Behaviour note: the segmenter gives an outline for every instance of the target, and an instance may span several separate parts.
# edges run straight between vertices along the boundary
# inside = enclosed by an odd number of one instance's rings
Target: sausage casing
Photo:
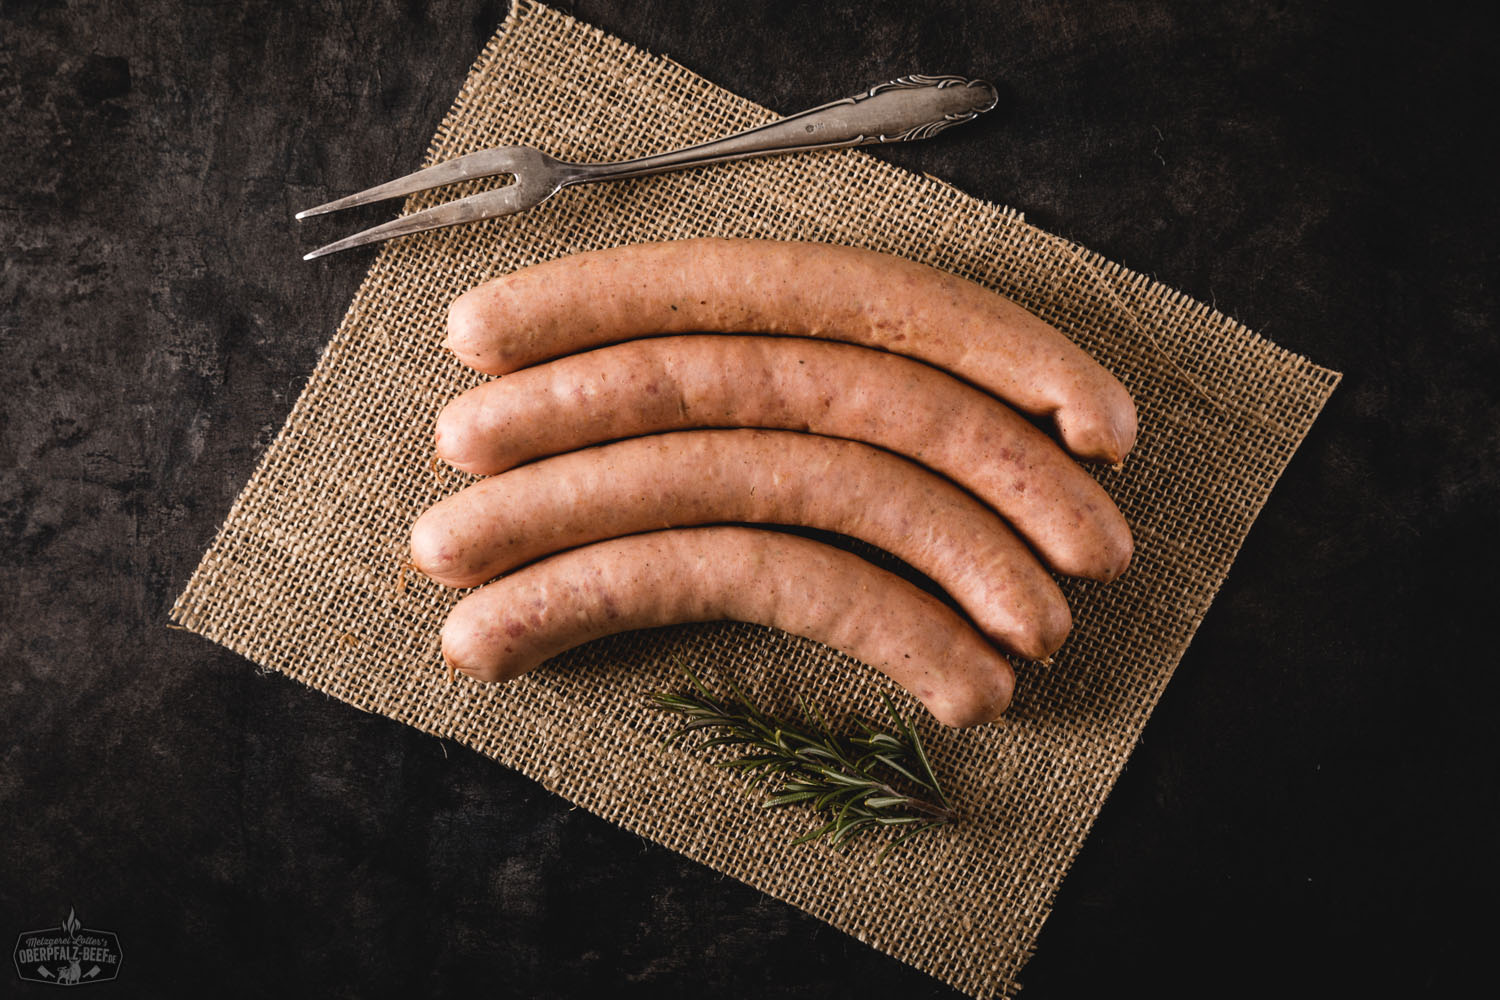
[[[855,441],[784,431],[754,430],[694,430],[639,437],[543,459],[476,483],[430,508],[413,526],[411,551],[415,567],[444,585],[469,588],[536,559],[586,543],[661,528],[722,522],[748,522],[812,527],[856,537],[891,552],[939,584],[995,644],[1022,657],[1042,660],[1058,650],[1072,624],[1066,600],[1050,575],[1000,517],[954,484],[894,454]]]
[[[575,645],[623,631],[674,624],[728,619],[764,624],[819,641],[879,669],[919,699],[940,722],[957,727],[995,720],[1010,703],[1015,679],[1007,660],[944,603],[900,577],[836,547],[775,531],[720,525],[651,532],[587,545],[537,562],[469,594],[454,606],[442,632],[443,657],[456,669],[484,681],[509,681]]]
[[[901,454],[961,485],[1005,518],[1051,569],[1107,582],[1126,570],[1132,551],[1130,531],[1118,508],[1094,479],[1036,427],[999,401],[925,364],[869,348],[793,337],[693,336],[642,339],[563,358],[487,382],[457,397],[438,415],[436,448],[440,457],[463,470],[488,476],[534,459],[618,438],[696,427],[752,427],[790,429],[862,441]]]
[[[450,307],[447,343],[463,362],[487,374],[505,374],[544,360],[642,336],[703,331],[782,334],[841,340],[915,357],[950,372],[1033,415],[1054,419],[1063,444],[1078,456],[1118,464],[1136,441],[1137,419],[1131,395],[1117,379],[1059,331],[1015,303],[971,281],[907,259],[858,248],[816,243],[744,239],[692,239],[662,243],[642,243],[557,258],[499,277],[464,293]]]

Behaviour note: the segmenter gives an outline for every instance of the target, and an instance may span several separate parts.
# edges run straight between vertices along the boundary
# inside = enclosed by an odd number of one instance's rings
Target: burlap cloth
[[[302,395],[171,613],[179,624],[346,702],[467,744],[600,815],[786,901],[968,993],[1012,994],[1058,887],[1270,490],[1339,379],[1204,306],[1025,223],[1020,215],[854,151],[766,159],[568,191],[523,215],[401,240],[383,247]],[[586,646],[508,687],[450,680],[438,657],[438,629],[456,594],[403,570],[409,526],[424,509],[468,481],[433,462],[433,420],[444,402],[479,380],[442,349],[445,309],[456,295],[487,278],[558,255],[619,244],[707,235],[801,239],[865,246],[930,263],[999,289],[1061,328],[1125,381],[1140,407],[1141,441],[1122,470],[1093,469],[1131,522],[1138,551],[1128,575],[1110,586],[1065,581],[1077,628],[1050,669],[1022,664],[1015,706],[1002,722],[966,732],[944,731],[877,672],[814,643],[757,626],[728,623],[627,634]],[[935,764],[963,813],[962,822],[876,861],[875,841],[842,855],[822,846],[788,846],[813,820],[795,808],[763,812],[737,779],[690,752],[660,748],[673,721],[648,704],[649,692],[681,687],[676,663],[692,664],[710,682],[732,678],[769,705],[789,710],[799,694],[834,718],[877,713],[882,689],[921,719]],[[429,148],[429,163],[500,143],[530,143],[569,160],[617,159],[670,148],[764,122],[774,115],[683,69],[540,5],[522,4],[483,52]]]

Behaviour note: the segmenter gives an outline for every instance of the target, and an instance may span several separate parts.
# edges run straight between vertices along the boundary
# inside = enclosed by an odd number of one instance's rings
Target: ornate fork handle
[[[788,152],[926,139],[953,125],[971,120],[996,105],[999,94],[989,82],[956,76],[911,75],[870,87],[867,91],[723,138],[665,153],[607,164],[566,164],[562,186],[601,180],[645,176],[699,165]]]

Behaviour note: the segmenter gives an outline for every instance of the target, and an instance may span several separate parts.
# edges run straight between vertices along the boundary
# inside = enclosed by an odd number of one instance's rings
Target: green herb
[[[842,850],[858,835],[888,828],[900,834],[880,852],[879,860],[909,838],[957,820],[927,757],[918,732],[885,695],[881,697],[894,723],[894,731],[885,731],[865,721],[856,719],[857,735],[838,735],[803,703],[804,724],[777,718],[754,707],[737,687],[731,685],[732,699],[712,693],[692,672],[683,669],[693,688],[688,694],[655,694],[658,707],[683,715],[687,722],[666,740],[673,745],[699,733],[708,735],[699,748],[722,746],[744,748],[744,755],[715,764],[719,767],[740,772],[750,783],[771,793],[762,806],[769,808],[800,804],[809,806],[826,821],[796,839],[798,844],[827,837],[831,845]]]

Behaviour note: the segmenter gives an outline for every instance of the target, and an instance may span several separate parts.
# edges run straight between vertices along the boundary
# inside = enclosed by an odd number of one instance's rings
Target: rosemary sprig
[[[657,707],[683,715],[687,721],[667,739],[668,744],[682,742],[694,734],[716,732],[699,744],[700,748],[723,746],[742,748],[747,752],[715,765],[741,773],[751,785],[770,792],[762,804],[766,809],[804,803],[818,813],[825,822],[797,838],[794,843],[812,842],[826,836],[833,847],[843,849],[858,835],[886,828],[900,829],[900,834],[880,852],[877,860],[916,835],[957,820],[931,766],[915,726],[902,716],[888,696],[881,697],[894,723],[894,732],[885,731],[862,719],[857,719],[858,734],[836,735],[824,720],[802,704],[805,723],[778,718],[759,710],[732,683],[730,699],[713,693],[690,670],[683,669],[693,689],[685,694],[654,694]]]

